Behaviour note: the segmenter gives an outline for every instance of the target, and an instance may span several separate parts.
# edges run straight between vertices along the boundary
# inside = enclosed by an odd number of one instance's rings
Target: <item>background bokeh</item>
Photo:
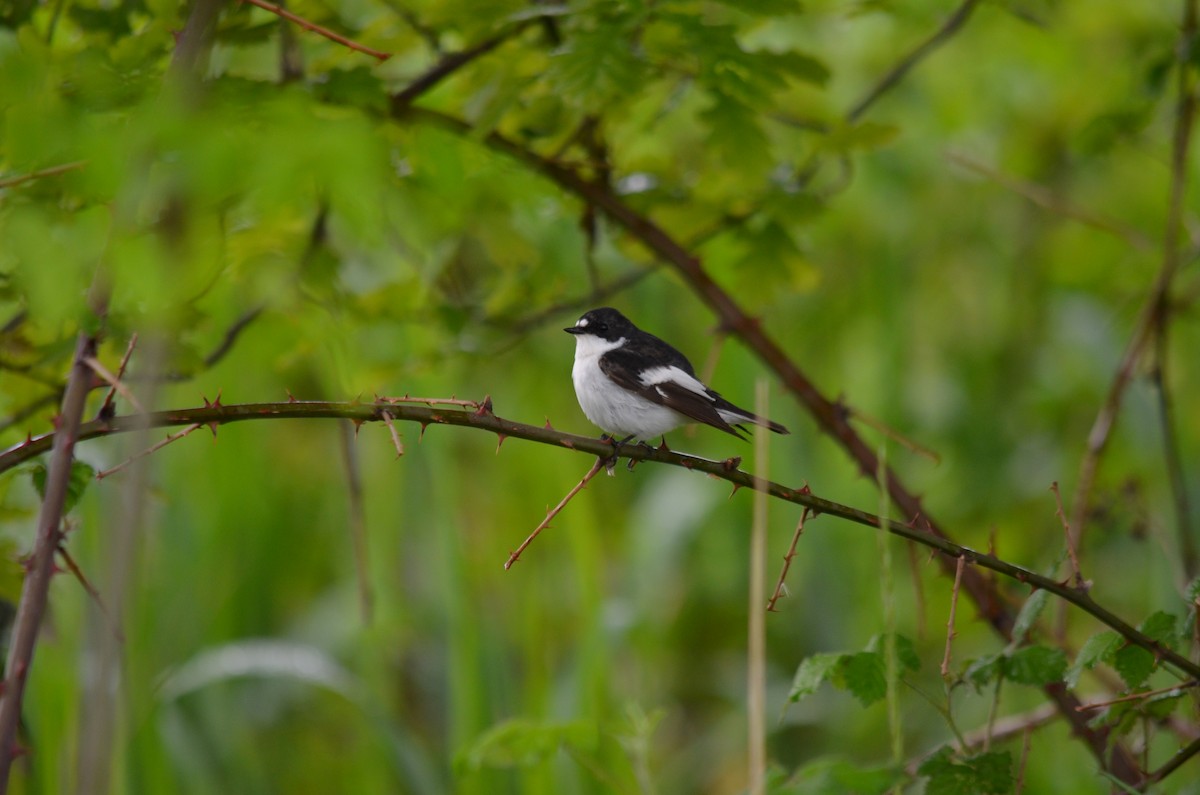
[[[682,349],[725,396],[750,406],[758,379],[771,381],[769,414],[793,430],[771,440],[769,477],[877,513],[880,493],[670,267],[530,167],[485,145],[490,131],[605,182],[684,244],[825,392],[937,454],[937,462],[859,424],[955,541],[1061,577],[1062,532],[1050,487],[1057,480],[1069,505],[1090,431],[1162,262],[1171,180],[1196,177],[1196,157],[1171,169],[1181,3],[986,2],[856,119],[848,112],[955,11],[944,2],[575,2],[296,0],[288,9],[393,56],[383,64],[246,4],[223,4],[199,84],[167,74],[189,7],[149,0],[57,2],[0,6],[0,175],[81,164],[0,190],[0,409],[6,445],[48,430],[96,268],[112,287],[102,360],[115,369],[132,332],[141,333],[129,379],[161,408],[287,399],[366,400],[377,394],[492,399],[499,416],[591,435],[570,387],[573,341],[559,330],[592,305],[611,304]],[[747,596],[751,497],[698,474],[650,464],[593,480],[510,572],[501,563],[592,463],[571,451],[449,427],[399,426],[407,451],[399,460],[385,427],[292,420],[204,428],[150,456],[143,480],[122,473],[92,485],[72,514],[68,547],[111,606],[106,616],[70,576],[57,577],[27,696],[17,792],[80,791],[97,769],[108,792],[735,793],[746,788],[747,615],[770,594]],[[886,710],[828,685],[794,705],[787,698],[795,670],[811,654],[860,650],[885,629],[880,550],[873,531],[823,516],[807,524],[779,612],[767,616],[768,746],[776,792],[879,791],[821,776],[838,759],[861,771],[892,759]],[[1160,609],[1190,621],[1150,353],[1139,362],[1100,469],[1081,556],[1094,598],[1134,624]],[[947,690],[939,673],[952,583],[926,553],[892,539],[896,632],[914,640],[922,665],[898,691],[905,760],[923,756],[963,733],[1043,704],[1042,690],[1018,684]],[[1164,371],[1191,504],[1197,504],[1200,439],[1195,202],[1188,197]],[[1059,720],[1035,731],[1022,778],[1027,792],[1108,792],[1095,760]],[[15,602],[39,499],[25,466],[3,474],[4,597]],[[508,38],[416,99],[415,106],[468,121],[465,135],[418,115],[390,115],[388,99],[448,54],[500,34]],[[1181,704],[1179,734],[1153,718],[1127,718],[1128,739],[1155,768],[1195,731],[1194,706]],[[964,598],[959,604],[953,670],[1005,647]],[[752,455],[752,447],[709,429],[673,433],[671,447],[714,458]],[[355,559],[352,469],[359,474],[372,611],[365,615]],[[78,458],[101,471],[147,443],[124,436],[81,444]],[[768,579],[772,585],[799,511],[770,505]],[[1077,686],[1084,701],[1110,697],[1121,681],[1102,666]],[[1064,648],[1070,658],[1101,625],[1070,610]],[[97,682],[97,656],[120,620],[119,670]],[[1195,760],[1154,791],[1195,792]],[[1059,606],[1052,600],[1033,636],[1053,645]],[[1029,589],[1001,584],[1016,607]],[[1022,758],[1020,732],[1000,749]],[[111,770],[83,752],[98,745]]]

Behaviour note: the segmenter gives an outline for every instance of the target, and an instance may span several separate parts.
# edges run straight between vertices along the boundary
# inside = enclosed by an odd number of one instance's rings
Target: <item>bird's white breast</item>
[[[673,410],[655,403],[614,383],[600,368],[599,361],[603,354],[621,347],[626,340],[607,341],[593,335],[582,334],[576,336],[576,352],[572,375],[578,401],[587,418],[602,429],[618,436],[633,435],[640,439],[650,439],[674,429],[687,420]]]

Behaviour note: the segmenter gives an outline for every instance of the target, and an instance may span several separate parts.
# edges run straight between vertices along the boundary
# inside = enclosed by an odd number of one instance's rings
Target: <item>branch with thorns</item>
[[[249,3],[272,13],[307,30],[322,36],[351,49],[368,55],[382,62],[388,60],[392,54],[368,47],[291,12],[279,5],[261,0],[239,0]]]

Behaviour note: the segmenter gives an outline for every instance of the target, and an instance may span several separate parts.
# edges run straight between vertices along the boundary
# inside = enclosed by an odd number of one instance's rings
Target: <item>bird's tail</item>
[[[719,410],[722,419],[732,425],[738,425],[748,423],[764,427],[777,434],[787,435],[791,432],[784,426],[767,418],[759,416],[750,412],[739,409],[737,411]]]

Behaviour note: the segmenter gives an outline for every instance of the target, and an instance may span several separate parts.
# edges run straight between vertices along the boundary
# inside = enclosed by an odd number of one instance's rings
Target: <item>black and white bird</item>
[[[572,374],[578,402],[587,418],[603,430],[620,438],[618,444],[634,439],[649,440],[690,422],[703,423],[744,439],[743,422],[759,425],[781,434],[790,433],[784,426],[733,405],[700,381],[688,359],[672,346],[657,337],[638,328],[615,308],[603,307],[587,311],[574,326],[563,329],[576,337],[576,351]]]

